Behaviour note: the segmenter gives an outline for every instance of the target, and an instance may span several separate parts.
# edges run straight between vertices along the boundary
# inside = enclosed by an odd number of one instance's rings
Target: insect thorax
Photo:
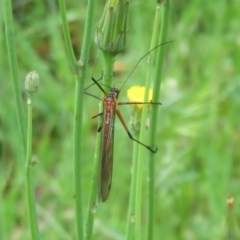
[[[120,91],[116,88],[111,88],[109,93],[107,97],[108,98],[112,99],[117,98],[118,98],[119,92]]]

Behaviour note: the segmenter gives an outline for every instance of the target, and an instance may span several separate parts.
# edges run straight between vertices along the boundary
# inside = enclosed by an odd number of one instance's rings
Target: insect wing
[[[106,98],[104,101],[104,109],[103,116],[102,129],[101,148],[100,163],[99,184],[99,200],[103,201],[104,203],[108,197],[110,191],[112,178],[113,161],[113,157],[114,135],[114,126],[116,107],[116,102],[112,99]]]

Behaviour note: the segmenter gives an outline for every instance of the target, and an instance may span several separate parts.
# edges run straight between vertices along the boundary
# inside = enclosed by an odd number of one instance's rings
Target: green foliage
[[[156,133],[159,151],[156,156],[155,172],[156,190],[156,201],[155,238],[171,240],[214,239],[230,239],[225,229],[234,229],[232,235],[239,236],[238,227],[240,219],[239,207],[239,151],[240,131],[239,110],[240,106],[239,43],[239,18],[240,10],[238,1],[210,1],[203,3],[198,0],[191,1],[172,1],[168,40],[175,40],[167,46],[162,77],[158,129]],[[58,8],[52,1],[32,1],[21,4],[16,3],[13,7],[15,32],[20,84],[24,92],[24,76],[31,70],[37,71],[41,79],[41,87],[33,100],[33,154],[38,157],[39,163],[33,167],[36,203],[41,239],[74,239],[75,232],[74,223],[73,167],[72,158],[74,83],[74,76],[65,50]],[[0,119],[0,185],[1,189],[0,204],[0,239],[29,239],[29,232],[24,185],[24,166],[21,142],[16,115],[16,109],[4,35],[1,34],[0,70],[1,82],[0,94],[1,98]],[[116,118],[113,180],[110,196],[106,203],[99,205],[96,211],[93,239],[124,239],[130,188],[131,162],[131,142]],[[128,68],[124,73],[117,71],[115,85],[120,86],[136,62],[149,49],[155,2],[131,1],[129,6],[128,37],[125,52],[116,58]],[[84,96],[83,123],[84,129],[82,178],[83,200],[83,216],[86,217],[87,203],[90,191],[97,126],[97,120],[90,118],[98,113],[98,101],[88,96]],[[86,6],[76,1],[67,1],[67,16],[75,56],[79,57],[86,11]],[[126,91],[129,85],[143,84],[147,63],[142,61],[122,90],[120,98],[126,102]],[[91,84],[91,76],[99,78],[102,69],[101,62],[93,45],[90,57],[86,85]],[[234,226],[227,219],[226,200],[229,192],[235,197]],[[94,21],[96,25],[105,5],[97,1]],[[126,105],[122,110],[127,122],[130,110]],[[146,191],[143,191],[142,201],[147,200]],[[96,86],[88,90],[95,94]],[[143,217],[143,237],[146,230]],[[146,169],[149,163],[142,162]]]

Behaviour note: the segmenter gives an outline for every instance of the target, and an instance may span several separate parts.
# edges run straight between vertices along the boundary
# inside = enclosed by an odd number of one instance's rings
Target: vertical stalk
[[[153,37],[152,41],[157,43],[161,43],[166,42],[167,36],[168,26],[170,14],[170,10],[171,0],[166,0],[156,4],[156,14],[154,26],[155,26],[153,33]],[[154,229],[155,197],[155,155],[151,154],[149,156],[148,186],[149,192],[148,198],[149,196],[148,203],[148,220],[147,239],[152,240],[154,237]],[[157,56],[156,67],[154,73],[154,77],[153,81],[154,83],[153,90],[154,88],[153,97],[153,101],[159,101],[160,97],[160,92],[162,79],[162,75],[164,56],[164,50],[165,46],[163,46],[157,50]],[[157,142],[156,141],[157,123],[159,122],[158,117],[158,107],[153,105],[153,110],[151,113],[150,144],[153,145]],[[161,25],[159,24],[161,21]]]
[[[25,172],[26,193],[27,197],[27,205],[28,209],[29,221],[31,232],[31,238],[35,240],[40,239],[38,227],[37,217],[36,210],[34,192],[33,187],[32,174],[32,170],[33,166],[38,162],[34,162],[32,158],[32,95],[37,91],[39,87],[40,81],[39,74],[34,71],[27,73],[25,80],[25,91],[26,89],[28,95],[27,102],[27,106],[28,110],[27,115],[27,147],[26,151]]]
[[[134,144],[132,157],[133,161],[132,159],[131,179],[130,194],[130,195],[128,207],[127,225],[126,230],[126,240],[132,240],[133,238],[133,228],[135,221],[135,198],[136,180],[136,172],[138,159],[137,153],[138,154],[137,148],[137,144]]]
[[[135,171],[137,172],[134,174],[136,177],[135,196],[135,231],[134,236],[136,240],[141,240],[142,238],[142,228],[141,224],[142,212],[142,178],[143,160],[143,155],[142,148],[138,146],[136,147],[138,148],[137,155],[138,157]],[[140,136],[142,131],[140,129]],[[134,143],[135,145],[138,143]]]
[[[36,240],[40,239],[38,227],[36,210],[34,193],[32,183],[32,166],[33,168],[32,159],[32,103],[31,94],[29,94],[27,102],[28,109],[27,120],[27,144],[26,157],[25,168],[26,180],[25,178],[27,198],[29,221],[31,232],[31,239]]]
[[[77,233],[77,239],[83,239],[84,232],[83,225],[82,201],[83,197],[82,188],[81,184],[82,184],[81,160],[82,150],[82,145],[83,145],[81,140],[82,136],[82,115],[81,113],[83,109],[81,92],[83,88],[83,84],[80,77],[76,77],[75,87],[74,112],[74,119],[73,132],[74,130],[73,137],[74,135],[73,142],[73,153],[74,175],[74,184],[75,202],[75,206]]]
[[[142,197],[143,175],[143,162],[146,157],[145,153],[147,151],[140,146],[138,146],[138,155],[137,166],[135,170],[136,172],[136,179],[135,200],[135,212],[136,216],[135,229],[135,239],[138,240],[138,239],[142,239],[142,236],[143,230],[141,222],[142,218]],[[144,85],[145,87],[144,102],[148,101],[148,96],[151,83],[152,70],[153,64],[152,65],[153,59],[152,61],[154,53],[149,53],[149,60],[150,64],[148,68],[148,70],[145,77],[145,83]],[[141,120],[140,129],[139,140],[142,141],[147,138],[146,127],[146,121],[148,113],[147,108],[148,107],[143,107]],[[152,40],[150,48],[151,50],[155,45],[156,47],[156,41]],[[146,202],[147,198],[144,198],[145,202]],[[153,155],[152,152],[151,155]]]
[[[154,59],[156,60],[156,64],[154,64],[153,59],[153,54],[150,54],[151,60],[151,64],[149,69],[146,75],[145,88],[145,96],[144,101],[147,101],[151,82],[152,80],[154,85],[153,88],[154,91],[153,96],[153,101],[158,103],[160,94],[161,76],[163,62],[164,50],[164,46],[161,46],[154,55]],[[170,0],[165,0],[157,3],[156,8],[156,14],[151,45],[151,49],[160,43],[166,42],[167,31],[169,15],[170,4]],[[142,212],[142,185],[143,181],[142,176],[143,162],[145,158],[144,151],[140,146],[138,152],[137,180],[136,185],[136,205],[135,210],[136,210],[135,239],[142,239],[142,228],[141,224]],[[149,162],[148,185],[149,190],[148,193],[148,218],[147,235],[147,239],[153,239],[154,234],[154,200],[155,196],[154,167],[155,169],[154,160],[154,154],[149,153]],[[156,138],[157,126],[158,119],[157,118],[157,106],[152,106],[151,116],[150,141],[150,146],[154,146]],[[140,141],[146,139],[145,123],[147,116],[147,109],[148,108],[144,107],[142,113],[142,117],[140,133]],[[160,5],[162,10],[160,15]],[[161,22],[161,25],[158,23]]]
[[[97,201],[98,186],[99,166],[100,149],[101,135],[99,132],[97,135],[95,151],[94,158],[94,166],[93,173],[91,181],[90,195],[87,212],[86,225],[86,229],[85,240],[90,240],[92,237],[93,225],[94,219],[94,215],[96,211],[97,205],[96,201]],[[102,112],[102,103],[100,103],[99,106],[99,112]],[[99,117],[98,126],[100,126],[101,122],[101,120]]]
[[[83,96],[82,92],[84,87],[84,82],[89,54],[90,49],[91,37],[93,25],[93,19],[94,1],[90,0],[88,2],[86,22],[84,31],[82,49],[80,59],[80,61],[83,65],[82,70],[80,76],[76,77],[75,97],[74,118],[74,145],[73,143],[74,151],[74,174],[75,196],[76,213],[77,233],[77,239],[83,239],[83,231],[84,231],[83,227],[82,204],[82,198],[83,200],[82,194],[81,181],[82,177],[81,170],[81,158],[84,154],[82,153],[83,141],[80,140],[83,139],[82,124],[83,102]]]
[[[74,70],[76,69],[75,89],[74,109],[73,138],[73,153],[74,175],[74,187],[75,195],[76,217],[77,235],[77,239],[83,239],[84,234],[83,219],[82,206],[82,202],[83,196],[81,184],[82,180],[81,167],[81,158],[84,154],[82,153],[83,145],[83,141],[81,141],[83,138],[82,123],[83,115],[82,117],[84,102],[82,91],[83,91],[87,65],[89,55],[93,25],[94,0],[88,0],[86,19],[83,38],[83,42],[81,50],[80,62],[80,67],[78,66],[74,56],[69,32],[67,22],[65,4],[65,0],[59,0],[59,4],[60,8],[63,26],[63,30],[66,44],[68,52],[69,59]]]
[[[115,54],[106,52],[107,51],[102,51],[104,66],[103,65],[104,69],[103,67],[104,77],[103,75],[104,84],[107,86],[111,86],[112,81],[113,77],[113,72],[114,58]]]

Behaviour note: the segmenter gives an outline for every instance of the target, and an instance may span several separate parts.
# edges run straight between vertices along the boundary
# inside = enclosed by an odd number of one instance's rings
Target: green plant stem
[[[82,182],[81,165],[82,147],[82,143],[81,139],[82,135],[82,114],[81,114],[83,109],[82,102],[82,94],[81,92],[83,88],[83,84],[79,77],[76,77],[75,94],[75,98],[74,103],[75,101],[74,110],[74,127],[73,125],[74,133],[73,145],[74,173],[74,183],[75,197],[76,217],[77,235],[77,239],[83,239],[84,232],[83,225],[82,203],[83,196],[82,195],[82,185],[81,187]]]
[[[93,173],[91,181],[91,188],[89,201],[87,213],[86,225],[86,229],[85,240],[90,240],[92,237],[93,224],[94,220],[94,215],[96,211],[97,205],[96,201],[97,197],[98,189],[99,166],[100,162],[99,163],[100,153],[101,134],[99,132],[97,135],[95,151],[94,158],[94,166]],[[100,103],[99,106],[99,112],[102,112],[102,103]],[[100,126],[101,122],[101,117],[100,119],[99,117],[98,126]]]
[[[128,212],[126,230],[126,240],[131,240],[133,239],[133,235],[134,229],[133,229],[135,221],[135,213],[134,215],[135,209],[135,198],[136,180],[136,176],[137,170],[136,172],[138,159],[137,153],[138,155],[137,148],[137,144],[134,144],[132,157],[133,161],[132,160],[131,178],[130,195],[128,207]]]
[[[148,203],[148,220],[147,239],[152,240],[154,236],[154,232],[155,200],[155,154],[150,154],[149,158],[148,185],[149,193],[148,198],[149,196]],[[167,0],[160,4],[156,4],[156,14],[154,26],[155,26],[153,34],[153,38],[159,41],[156,43],[161,43],[166,42],[167,36],[168,26],[170,14],[170,9],[171,1]],[[154,84],[153,88],[154,90],[153,97],[153,101],[159,101],[160,97],[160,91],[162,78],[162,74],[164,55],[164,50],[165,46],[163,46],[157,50],[157,58],[156,67],[154,73],[154,78],[153,80]],[[151,114],[150,143],[152,147],[156,142],[156,135],[158,123],[159,122],[158,117],[158,107],[153,105],[153,110]],[[159,24],[161,21],[161,25]]]
[[[38,227],[37,217],[36,212],[35,200],[33,188],[32,183],[32,166],[33,168],[32,161],[32,103],[31,96],[29,95],[27,103],[28,108],[27,123],[27,141],[26,160],[25,164],[26,182],[26,190],[28,209],[29,221],[31,232],[31,239],[36,240],[36,239],[40,239]]]
[[[146,149],[144,149],[140,146],[138,144],[138,157],[136,171],[136,179],[135,206],[136,221],[135,226],[135,240],[142,239],[142,234],[143,230],[141,222],[142,216],[142,200],[143,172],[143,164],[144,160],[146,163],[146,157],[145,152],[146,154]],[[149,56],[149,62],[152,64],[149,64],[148,70],[145,77],[145,91],[144,101],[145,103],[148,99],[148,95],[151,82],[152,71],[153,63],[152,65],[153,59],[152,61],[154,53],[150,53]],[[139,139],[140,141],[144,142],[145,139],[147,139],[146,128],[146,121],[148,113],[148,111],[147,107],[143,107],[142,113],[140,130]],[[155,45],[156,47],[156,42],[152,41],[151,45],[150,49],[152,49]],[[144,202],[146,202],[147,198],[146,199],[145,197]],[[152,152],[151,155],[153,155]]]
[[[22,144],[22,147],[25,152],[26,146],[26,136],[25,117],[24,108],[22,100],[20,84],[19,79],[18,66],[17,61],[17,57],[15,45],[14,22],[13,24],[12,7],[11,0],[4,0],[3,5],[4,11],[5,32],[7,48],[8,55],[10,68],[11,77],[13,85],[14,94],[17,110],[16,108],[17,115],[17,119],[20,131],[21,140]]]
[[[67,47],[69,59],[73,68],[76,69],[75,93],[74,106],[73,141],[73,152],[74,174],[74,187],[75,195],[76,217],[77,235],[77,239],[82,240],[84,235],[82,203],[83,196],[81,184],[82,182],[82,177],[81,170],[82,166],[81,162],[81,158],[84,154],[82,153],[83,145],[83,133],[82,128],[83,114],[82,116],[84,103],[83,100],[83,91],[87,65],[89,54],[91,42],[92,33],[93,25],[94,0],[88,0],[86,20],[84,31],[82,48],[81,49],[81,54],[79,63],[78,65],[76,60],[75,60],[71,44],[71,40],[67,24],[65,4],[65,0],[59,0],[60,9],[62,18],[63,26],[63,30]]]
[[[102,51],[104,65],[103,66],[103,73],[104,71],[103,81],[105,85],[110,87],[112,82],[113,75],[113,71],[114,59],[115,54],[104,51]]]
[[[135,171],[136,171],[136,179],[135,198],[135,233],[134,235],[136,240],[141,240],[142,238],[142,234],[143,230],[141,225],[142,209],[142,182],[143,156],[142,149],[137,146],[138,148],[138,153],[137,153],[139,157],[138,158]],[[135,143],[134,143],[135,145],[137,144]]]
[[[141,213],[142,203],[142,185],[143,181],[142,177],[143,173],[143,162],[145,158],[144,151],[140,146],[138,152],[138,162],[136,178],[136,194],[135,201],[136,199],[135,212],[136,216],[135,233],[135,239],[141,239],[143,230],[141,223],[142,211]],[[166,41],[167,30],[169,14],[170,1],[164,1],[163,4],[157,4],[156,9],[156,16],[155,20],[152,41],[150,45],[162,43]],[[149,88],[152,80],[154,82],[154,86],[153,101],[157,103],[159,98],[160,92],[160,84],[161,82],[160,77],[162,69],[163,59],[163,51],[164,47],[158,48],[157,54],[153,54],[157,57],[156,67],[153,72],[153,59],[152,64],[147,72],[146,76],[145,87],[145,96],[144,101],[147,101],[148,97]],[[154,225],[154,200],[155,196],[154,192],[155,188],[154,184],[154,154],[150,153],[149,158],[149,173],[148,178],[149,182],[148,207],[148,220],[147,239],[153,239]],[[153,107],[151,117],[152,124],[150,129],[150,147],[155,145],[157,125],[157,107]],[[147,116],[147,108],[143,108],[142,115],[140,134],[140,141],[146,139],[145,123]],[[163,10],[161,15],[159,13],[160,6],[163,6]],[[160,21],[159,16],[162,16],[161,18],[162,24],[156,23],[156,21]]]
[[[155,199],[155,158],[154,154],[151,154],[148,159],[148,169],[149,167],[148,176],[148,210],[147,212],[148,216],[147,235],[147,239],[153,239],[154,225],[154,219]],[[158,44],[159,31],[161,27],[160,23],[161,15],[161,9],[158,4],[156,6],[154,23],[153,28],[151,43],[150,48],[151,49]],[[156,63],[156,52],[155,52],[151,55],[154,55],[151,66],[152,70],[154,70],[154,60]],[[153,145],[154,144],[150,139],[151,145]],[[154,105],[152,111],[155,111]],[[149,77],[150,79],[150,75],[149,73]],[[153,88],[154,90],[155,92],[155,88]]]
[[[82,206],[82,197],[81,180],[82,176],[81,171],[81,162],[80,160],[83,155],[82,151],[83,141],[80,140],[83,139],[82,124],[83,102],[83,94],[82,94],[84,86],[84,81],[86,73],[86,68],[89,55],[91,39],[92,30],[93,26],[93,19],[94,1],[90,0],[88,2],[86,22],[84,32],[82,50],[81,54],[80,59],[81,64],[83,64],[82,70],[80,76],[76,77],[76,83],[74,115],[74,156],[74,167],[75,199],[77,223],[77,239],[83,239],[83,231],[84,231],[83,227]]]

